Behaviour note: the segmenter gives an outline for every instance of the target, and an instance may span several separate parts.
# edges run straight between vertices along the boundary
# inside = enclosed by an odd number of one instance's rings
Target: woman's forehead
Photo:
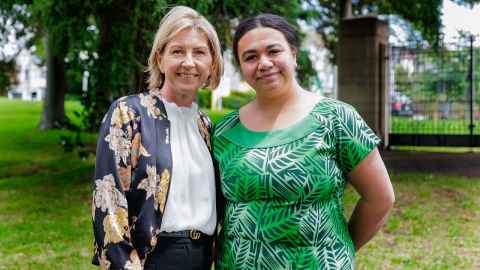
[[[194,47],[208,47],[209,41],[208,37],[203,31],[192,28],[185,28],[172,35],[170,39],[167,43],[166,46],[187,45]]]
[[[255,28],[249,31],[242,36],[238,43],[238,48],[239,52],[260,48],[264,48],[271,47],[276,45],[283,46],[288,45],[287,41],[283,34],[279,31],[275,29],[266,27],[262,27],[258,28]]]

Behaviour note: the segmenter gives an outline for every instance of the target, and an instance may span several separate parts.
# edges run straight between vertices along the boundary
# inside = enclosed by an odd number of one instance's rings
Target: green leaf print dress
[[[239,112],[234,112],[226,116],[216,127],[214,142],[214,155],[219,165],[222,191],[226,198],[226,208],[223,226],[221,246],[216,269],[354,269],[354,248],[343,212],[343,195],[347,180],[346,175],[376,147],[380,141],[354,109],[349,105],[333,99],[325,98],[318,102],[310,113],[299,122],[288,128],[262,132],[251,131],[244,127],[239,120]]]

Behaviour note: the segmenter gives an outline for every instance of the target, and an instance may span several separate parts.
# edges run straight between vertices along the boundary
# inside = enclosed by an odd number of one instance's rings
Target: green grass
[[[94,159],[80,160],[75,153],[64,153],[59,143],[59,137],[68,131],[37,131],[42,106],[38,103],[0,100],[0,187],[0,269],[95,269],[90,263],[92,252],[92,233],[90,217],[91,192],[90,188],[94,166]],[[358,269],[480,269],[480,209],[480,179],[455,177],[437,176],[426,174],[399,174],[392,175],[397,201],[391,217],[378,235],[357,253]],[[347,212],[351,212],[357,196],[349,187],[345,199]],[[70,102],[66,104],[69,112],[80,108],[78,104]],[[93,134],[84,138],[92,145],[96,139]],[[220,115],[211,118],[218,119]]]
[[[3,98],[0,101],[0,148],[2,152],[0,159],[0,269],[89,269],[92,246],[90,211],[90,183],[93,170],[93,158],[86,160],[80,160],[75,153],[64,153],[58,137],[70,133],[66,131],[39,131],[37,127],[40,119],[41,104],[35,102],[9,101]],[[72,110],[81,108],[78,103],[67,102],[68,114],[72,117]],[[95,136],[83,136],[87,142],[94,143]]]
[[[421,134],[470,134],[469,125],[470,124],[469,120],[460,120],[442,119],[434,120],[430,119],[422,120],[415,120],[411,118],[399,117],[391,117],[391,132],[397,134],[406,134],[410,133]],[[475,128],[474,129],[474,134],[480,134],[480,121],[476,120],[478,121],[474,121]]]
[[[412,174],[391,175],[396,193],[396,203],[387,223],[376,237],[357,253],[358,269],[480,269],[480,229],[480,195],[480,179],[424,174]],[[351,212],[354,201],[359,197],[349,188],[345,198],[347,206],[347,212]]]

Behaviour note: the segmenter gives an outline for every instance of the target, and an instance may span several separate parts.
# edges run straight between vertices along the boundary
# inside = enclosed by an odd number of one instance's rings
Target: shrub
[[[241,92],[233,90],[229,96],[225,97],[222,98],[222,104],[223,108],[228,109],[237,110],[242,106],[246,104],[255,98],[255,92],[253,91]]]
[[[200,89],[197,94],[197,102],[199,107],[202,108],[209,108],[211,107],[211,103],[212,93],[210,90]]]

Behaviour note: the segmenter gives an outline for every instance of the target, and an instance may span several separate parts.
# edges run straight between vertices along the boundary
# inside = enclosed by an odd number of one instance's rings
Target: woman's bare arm
[[[349,231],[353,240],[356,251],[364,245],[374,236],[385,222],[389,212],[393,206],[395,198],[393,188],[387,171],[378,150],[374,149],[355,169],[348,174],[349,181],[361,197],[357,203],[349,222]]]

